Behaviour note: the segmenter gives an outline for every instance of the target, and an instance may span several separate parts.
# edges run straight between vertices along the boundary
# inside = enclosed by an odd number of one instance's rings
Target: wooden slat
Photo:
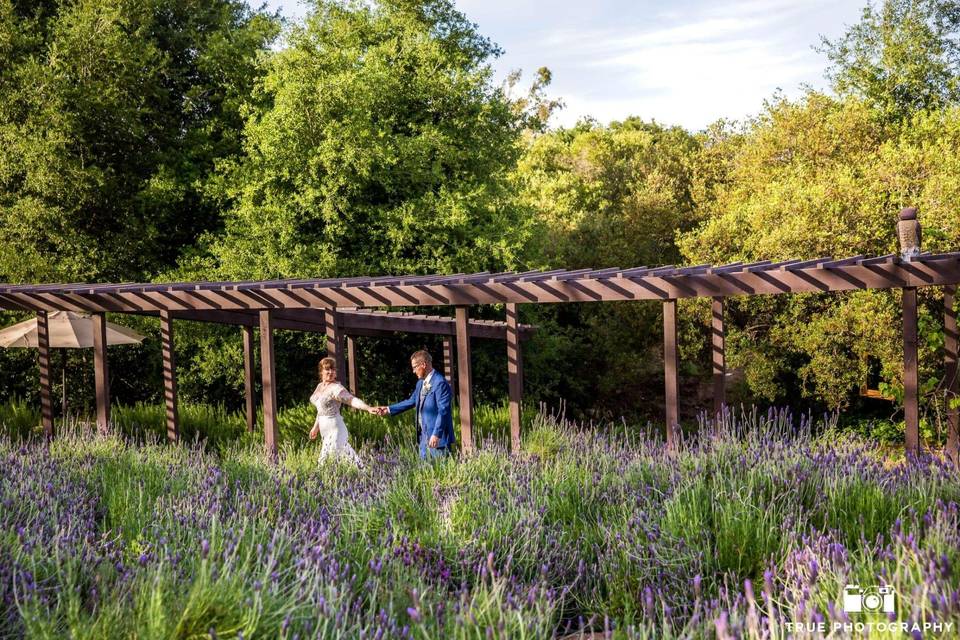
[[[677,300],[666,300],[663,305],[664,370],[665,374],[666,434],[667,447],[672,450],[677,446],[677,438],[679,426],[679,395],[677,333]]]
[[[824,257],[796,262],[782,266],[780,270],[787,271],[795,271],[803,269],[808,269],[812,267],[819,267],[819,265],[833,261],[832,257],[827,256]]]
[[[100,433],[104,434],[108,432],[110,423],[110,401],[107,350],[106,320],[103,313],[96,313],[92,315],[94,344],[95,391],[97,412],[97,427]]]
[[[526,283],[539,281],[549,279],[558,274],[566,273],[569,270],[563,269],[553,269],[555,270],[542,271],[532,274],[519,277],[516,281]]]
[[[743,266],[742,262],[738,261],[722,265],[711,266],[707,271],[708,274],[729,273],[741,270]]]
[[[167,437],[169,441],[176,442],[179,438],[179,421],[176,368],[173,326],[173,319],[169,311],[160,311],[160,330],[166,423]]]
[[[659,267],[650,270],[646,275],[650,276],[654,276],[671,275],[675,273],[678,268],[674,265],[667,265]]]
[[[324,309],[325,318],[327,355],[336,361],[336,368],[337,378],[341,383],[346,380],[344,341],[344,334],[342,329],[339,314],[335,309]]]
[[[890,263],[896,260],[897,257],[896,254],[885,254],[887,255],[873,257],[864,259],[860,264],[866,266],[886,263]]]
[[[273,311],[268,310],[260,311],[260,346],[262,385],[265,447],[269,459],[276,461],[278,453],[278,434],[276,421],[277,411],[277,405],[275,377],[275,360],[272,318]]]
[[[256,418],[256,409],[254,379],[254,360],[255,356],[254,335],[254,331],[253,326],[242,326],[243,346],[244,368],[244,386],[246,419],[247,431],[251,433],[255,432]]]
[[[454,354],[453,339],[449,336],[442,337],[442,349],[443,373],[452,388],[457,388],[455,372],[456,372],[456,364],[454,360]]]
[[[958,333],[956,307],[956,286],[949,286],[944,288],[944,335],[945,357],[945,396],[947,400],[947,417],[948,429],[945,455],[953,462],[955,469],[960,469],[960,408],[950,405],[956,402],[960,388],[958,361],[960,357],[958,353]]]
[[[710,264],[702,264],[700,265],[696,265],[678,268],[675,273],[676,276],[686,276],[704,273],[710,268]]]
[[[834,260],[829,262],[825,262],[818,265],[818,268],[823,269],[834,269],[854,264],[858,264],[864,260],[867,256],[861,255],[850,257],[838,260]]]
[[[911,454],[919,454],[919,412],[918,389],[918,363],[917,300],[917,293],[915,288],[909,287],[903,289],[902,305],[903,309],[904,369],[904,404],[906,432],[905,437],[906,451]]]
[[[549,280],[554,281],[565,281],[576,280],[590,273],[594,270],[590,268],[581,268],[583,269],[569,270],[557,273],[550,277]]]
[[[358,383],[358,367],[356,359],[356,353],[355,336],[347,335],[345,339],[346,343],[348,375],[348,387],[351,393],[356,396],[359,396]]]
[[[642,266],[636,267],[622,270],[619,277],[625,278],[630,277],[639,277],[652,270],[652,267]]]
[[[457,307],[456,311],[458,370],[460,419],[461,427],[461,450],[466,455],[470,455],[474,449],[472,432],[473,414],[471,355],[470,341],[467,328],[468,312],[467,307]]]
[[[41,414],[41,425],[46,438],[52,439],[54,434],[53,423],[52,394],[49,322],[48,312],[40,310],[37,314],[38,348],[38,357],[40,384]]]
[[[522,392],[520,380],[520,364],[522,356],[518,331],[518,309],[516,304],[508,303],[506,307],[506,313],[507,331],[506,335],[509,407],[511,442],[511,451],[518,454],[520,450]]]
[[[777,269],[747,265],[717,267],[691,272],[670,265],[653,269],[626,269],[609,278],[581,276],[564,281],[565,269],[527,274],[482,274],[475,282],[466,277],[463,284],[428,285],[422,276],[389,279],[369,278],[356,281],[369,286],[351,285],[348,278],[318,280],[304,288],[238,287],[234,292],[225,284],[222,289],[196,290],[196,283],[178,283],[167,290],[118,293],[116,287],[102,298],[80,295],[77,289],[61,292],[52,287],[37,291],[35,286],[6,286],[0,293],[0,305],[4,308],[25,308],[34,310],[139,311],[242,310],[257,312],[266,308],[307,310],[320,307],[402,307],[438,305],[461,306],[508,303],[554,303],[706,297],[856,290],[863,288],[894,288],[960,284],[960,252],[902,262],[895,255],[866,258],[845,266],[817,267],[835,260],[791,261]],[[410,280],[411,285],[397,284]]]
[[[787,260],[785,261],[776,262],[768,261],[762,261],[758,263],[750,264],[744,266],[743,271],[747,273],[755,273],[768,272],[772,270],[783,270],[787,267],[791,266],[801,261],[797,260]]]
[[[713,390],[713,406],[714,416],[722,415],[726,395],[725,382],[726,373],[725,354],[724,298],[713,298],[711,310],[711,339]]]

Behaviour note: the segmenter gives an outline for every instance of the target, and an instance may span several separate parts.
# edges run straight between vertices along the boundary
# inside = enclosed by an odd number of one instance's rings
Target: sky
[[[779,93],[791,98],[802,95],[805,86],[826,90],[824,72],[828,65],[826,56],[813,50],[823,36],[834,40],[858,19],[867,0],[677,0],[670,2],[611,0],[456,0],[457,7],[505,52],[493,64],[498,82],[516,68],[524,71],[522,86],[529,86],[538,67],[547,66],[554,77],[547,95],[563,100],[565,106],[552,118],[551,125],[568,127],[587,115],[605,124],[631,115],[696,131],[721,118],[743,120],[761,112],[764,101]],[[307,8],[297,0],[266,0],[266,5],[292,19],[302,18]]]

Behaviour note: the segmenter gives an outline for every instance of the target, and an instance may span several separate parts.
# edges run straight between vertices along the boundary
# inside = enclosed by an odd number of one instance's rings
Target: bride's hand
[[[315,440],[319,433],[319,430],[318,425],[315,424],[309,433],[309,436],[308,436],[310,440]]]

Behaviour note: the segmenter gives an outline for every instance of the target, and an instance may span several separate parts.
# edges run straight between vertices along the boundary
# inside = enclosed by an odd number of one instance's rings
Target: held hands
[[[389,415],[389,408],[385,406],[379,406],[375,407],[370,407],[369,411],[372,415],[383,416]]]

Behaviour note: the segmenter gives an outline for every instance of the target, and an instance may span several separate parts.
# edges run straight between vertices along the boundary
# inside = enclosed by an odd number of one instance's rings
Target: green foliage
[[[31,281],[114,280],[146,277],[173,263],[183,248],[193,243],[198,233],[217,225],[218,212],[202,201],[199,187],[216,160],[239,150],[239,103],[249,91],[255,71],[254,61],[277,32],[277,22],[236,0],[220,0],[199,4],[184,0],[114,1],[92,0],[37,7],[0,1],[0,39],[5,63],[0,78],[0,281]]]
[[[492,86],[489,60],[500,52],[445,0],[415,3],[393,0],[370,5],[319,1],[303,26],[295,26],[288,35],[286,47],[267,61],[244,125],[244,157],[220,164],[220,177],[214,192],[227,209],[225,234],[207,238],[208,253],[186,267],[231,278],[259,278],[496,270],[515,265],[527,234],[523,217],[509,190],[507,174],[519,152],[520,118],[502,92]]]
[[[668,263],[679,257],[672,243],[675,233],[688,227],[694,213],[692,165],[700,146],[695,138],[679,127],[666,127],[632,118],[606,127],[588,120],[571,129],[564,129],[536,137],[520,162],[517,173],[525,200],[537,213],[544,232],[538,236],[535,249],[547,265],[571,268]]]
[[[721,140],[726,176],[712,188],[713,200],[704,207],[704,221],[694,230],[680,235],[679,245],[688,263],[744,261],[892,253],[899,251],[894,237],[897,210],[908,204],[920,207],[925,236],[924,250],[936,252],[960,245],[957,217],[944,200],[960,194],[954,171],[960,160],[960,107],[920,113],[903,125],[884,124],[882,114],[862,100],[851,98],[840,100],[812,92],[800,101],[775,100],[744,135]],[[893,292],[868,291],[844,295],[732,300],[729,307],[729,363],[742,370],[753,392],[769,400],[783,400],[800,392],[831,407],[845,407],[866,381],[869,360],[878,359],[882,384],[896,393],[902,373],[900,300]],[[921,295],[921,376],[926,382],[938,376],[942,342],[938,342],[937,292],[925,291]]]
[[[704,190],[697,165],[700,141],[679,127],[667,127],[633,118],[604,127],[592,121],[534,137],[519,164],[515,176],[527,207],[536,213],[538,232],[530,246],[531,261],[547,268],[592,268],[676,263],[680,257],[674,242],[676,232],[691,228],[695,220],[695,196]],[[566,398],[574,408],[603,407],[613,415],[646,411],[653,404],[649,387],[662,388],[658,353],[660,341],[653,329],[660,321],[659,309],[652,305],[634,304],[571,305],[531,310],[530,320],[542,327],[530,348],[529,387],[542,397],[553,399]],[[571,363],[577,367],[577,375],[569,375]]]
[[[863,9],[860,21],[849,28],[843,36],[833,41],[823,38],[821,51],[825,52],[832,65],[829,74],[838,93],[863,97],[885,115],[897,119],[908,117],[914,113],[956,103],[960,97],[960,42],[956,37],[960,24],[960,4],[952,0],[885,0],[877,5],[869,4]]]
[[[12,398],[0,405],[0,433],[12,439],[25,439],[38,434],[40,422],[40,414],[39,409],[27,402],[16,398]]]
[[[290,26],[281,51],[266,48],[280,30],[278,21],[238,0],[0,2],[0,274],[0,281],[260,278],[709,263],[896,253],[895,215],[900,206],[919,206],[926,251],[955,250],[960,243],[960,104],[960,7],[949,0],[888,0],[863,10],[862,19],[837,40],[823,40],[837,96],[811,91],[797,101],[774,96],[749,123],[717,122],[698,134],[632,117],[606,126],[588,119],[569,129],[548,130],[546,122],[563,101],[546,98],[550,70],[539,68],[528,91],[516,97],[519,71],[495,87],[491,63],[501,52],[447,0],[317,1],[303,22]],[[728,304],[728,365],[743,383],[737,391],[771,401],[805,401],[851,408],[871,371],[879,371],[879,389],[899,401],[902,395],[898,297],[886,291],[734,300]],[[645,303],[540,306],[522,313],[541,330],[525,348],[527,396],[568,404],[571,415],[607,418],[624,415],[660,417],[662,382],[659,306]],[[242,346],[235,328],[177,322],[180,395],[187,404],[214,404],[233,412],[242,406]],[[145,346],[111,350],[111,393],[125,407],[160,400],[160,366],[154,318],[123,320],[149,337]],[[360,340],[359,371],[364,399],[385,403],[409,391],[404,359],[416,348],[439,349],[437,339]],[[291,442],[301,436],[303,404],[324,337],[277,333],[278,401],[291,410]],[[703,406],[702,384],[708,376],[707,306],[691,301],[681,305],[681,352],[687,416]],[[943,409],[939,293],[921,292],[921,387],[932,413]],[[5,396],[37,401],[35,352],[0,352],[0,388]],[[474,363],[479,399],[498,405],[505,387],[500,345],[477,345]],[[89,353],[70,352],[64,360],[71,410],[89,414],[92,396]],[[394,435],[386,422],[357,423],[374,440]],[[933,434],[942,431],[940,413],[927,417]],[[4,312],[0,322],[10,324],[24,315]],[[479,313],[500,319],[503,310],[487,308]],[[137,417],[159,426],[157,415]]]

